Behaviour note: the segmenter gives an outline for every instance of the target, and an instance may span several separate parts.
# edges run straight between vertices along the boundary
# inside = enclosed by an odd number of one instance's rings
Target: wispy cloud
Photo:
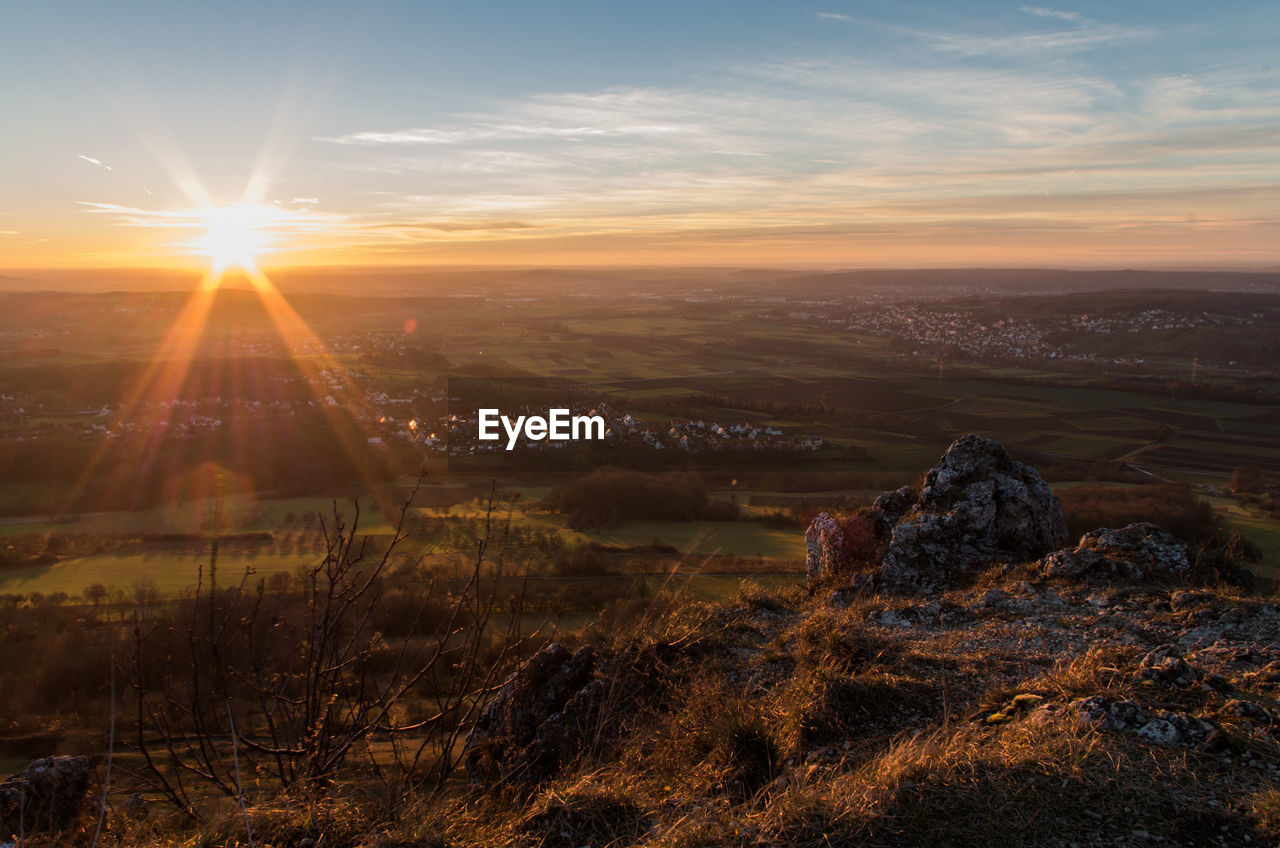
[[[300,249],[351,230],[348,216],[332,213],[320,213],[308,208],[298,208],[279,203],[249,207],[246,213],[255,233],[261,237],[263,253]],[[189,237],[204,233],[210,225],[210,210],[187,208],[147,208],[107,202],[76,201],[86,213],[105,217],[115,226],[167,233],[165,246],[191,252],[199,245]]]
[[[938,50],[911,64],[837,54],[719,68],[684,86],[627,86],[544,92],[429,121],[344,128],[312,147],[324,156],[324,210],[302,182],[276,203],[262,225],[279,249],[458,252],[511,244],[527,250],[598,249],[628,244],[739,246],[762,244],[834,245],[844,238],[903,244],[929,239],[948,244],[984,232],[997,242],[1038,233],[1107,234],[1125,227],[1172,233],[1180,228],[1257,227],[1280,164],[1280,73],[1261,68],[1119,79],[1078,57],[1069,64],[1038,62],[1041,53],[1148,36],[1148,31],[1099,22],[1070,11],[1024,6],[1037,31],[994,36],[920,35]],[[197,210],[85,202],[82,208],[119,226],[160,231],[197,230],[204,224]],[[812,12],[816,17],[845,20],[838,12]]]
[[[1030,57],[1100,48],[1121,42],[1152,38],[1156,32],[1148,26],[1128,26],[1095,20],[1076,13],[1041,7],[1023,6],[1019,11],[1044,20],[1061,22],[1067,25],[1054,30],[1000,34],[977,33],[969,34],[935,33],[928,37],[938,49],[966,56],[1017,57]]]
[[[76,158],[84,161],[104,169],[108,171],[112,170],[111,166],[105,164],[98,159],[82,154],[77,154]]]
[[[510,221],[474,221],[401,222],[381,223],[366,225],[364,229],[375,230],[399,230],[407,232],[424,231],[449,233],[464,232],[491,232],[495,231],[537,229],[538,225],[526,222],[509,220]]]
[[[845,22],[852,21],[852,17],[846,14],[821,11],[815,11],[813,13],[815,17],[826,20],[847,21]]]
[[[401,130],[359,132],[323,140],[345,145],[389,145],[412,146],[451,145],[479,142],[551,139],[577,140],[581,139],[659,136],[681,132],[679,127],[661,124],[600,126],[540,124],[494,123],[486,122],[482,116],[471,116],[482,118],[479,122],[466,127],[405,129]]]
[[[1018,11],[1043,18],[1053,18],[1075,23],[1081,23],[1085,22],[1085,18],[1078,13],[1074,12],[1062,11],[1044,7],[1021,6]]]
[[[868,60],[830,57],[740,66],[700,88],[618,88],[537,95],[482,114],[456,116],[434,128],[359,131],[334,139],[335,168],[363,173],[374,201],[352,223],[387,237],[381,248],[407,251],[412,244],[496,243],[504,240],[563,245],[683,233],[690,239],[783,238],[785,233],[821,240],[841,231],[972,232],[971,223],[1000,221],[1000,232],[1087,232],[1127,218],[1135,226],[1180,226],[1198,208],[1203,221],[1256,221],[1261,197],[1249,185],[1269,185],[1280,161],[1275,135],[1280,122],[1280,98],[1258,94],[1277,79],[1222,72],[1203,78],[1155,77],[1119,84],[1100,74],[1021,64],[1007,69],[959,62],[892,67]],[[1033,13],[1077,28],[1094,26],[1088,20]]]

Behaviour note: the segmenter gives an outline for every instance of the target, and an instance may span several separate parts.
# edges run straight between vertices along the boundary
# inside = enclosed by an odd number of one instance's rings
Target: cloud
[[[1054,52],[1070,52],[1098,48],[1116,43],[1151,38],[1155,33],[1150,27],[1126,26],[1098,21],[1073,12],[1063,11],[1042,7],[1022,6],[1019,11],[1045,20],[1062,22],[1071,26],[1051,31],[1027,32],[1001,35],[933,33],[926,36],[939,49],[964,56],[1015,57],[1035,57]]]
[[[1280,167],[1280,71],[1219,67],[1194,75],[1116,76],[1101,64],[1041,62],[1046,49],[1068,50],[1152,34],[1042,7],[1023,9],[1049,30],[969,38],[915,33],[941,49],[909,63],[833,54],[789,60],[765,60],[705,72],[696,86],[629,86],[544,92],[502,103],[482,112],[452,114],[434,125],[358,128],[324,141],[331,169],[360,177],[362,207],[346,219],[338,241],[386,251],[451,250],[458,245],[602,245],[645,242],[747,244],[753,239],[853,238],[954,240],[955,233],[1106,233],[1124,226],[1179,229],[1190,215],[1219,227],[1250,226],[1267,216],[1266,196]],[[978,54],[1006,58],[1000,62],[970,62]]]
[[[352,229],[347,216],[334,213],[322,213],[306,208],[292,208],[281,205],[247,205],[243,209],[253,231],[261,237],[262,253],[274,253],[318,243],[340,236]],[[99,201],[76,201],[86,213],[106,217],[114,226],[168,233],[173,241],[157,243],[157,247],[184,252],[204,252],[197,241],[191,240],[210,229],[211,210],[192,208],[146,208]]]
[[[1121,41],[1149,38],[1151,31],[1144,27],[1124,27],[1112,25],[1099,25],[1077,30],[1039,33],[1029,33],[1004,36],[966,35],[938,35],[933,40],[938,49],[966,56],[1029,57],[1047,53],[1086,50]]]
[[[1022,6],[1018,11],[1039,17],[1046,18],[1053,18],[1067,21],[1075,23],[1081,23],[1086,20],[1083,16],[1075,12],[1068,12],[1042,7],[1038,7]]]
[[[535,210],[548,231],[561,227],[619,228],[646,216],[666,216],[694,227],[733,213],[761,218],[781,210],[806,210],[815,217],[850,212],[849,197],[872,192],[877,202],[973,195],[995,182],[1026,181],[1034,191],[1060,193],[1087,183],[1098,192],[1149,185],[1187,184],[1265,173],[1276,166],[1274,131],[1280,119],[1280,102],[1253,93],[1275,82],[1266,78],[1222,75],[1195,81],[1160,77],[1119,85],[1101,76],[1042,68],[1007,69],[927,64],[906,68],[835,57],[739,66],[713,87],[694,89],[622,88],[538,95],[483,115],[422,131],[456,140],[415,154],[339,145],[349,151],[341,166],[368,174],[370,190],[385,189],[366,218],[419,221],[425,209],[441,220],[465,220]],[[662,132],[625,134],[621,128],[663,128]]]
[[[813,12],[814,16],[822,19],[829,20],[846,21],[844,22],[852,21],[852,17],[845,14],[821,11]]]
[[[483,232],[509,230],[537,229],[538,225],[520,221],[442,222],[394,222],[366,225],[365,229],[376,230],[430,231],[450,233],[457,232]]]
[[[322,140],[344,145],[387,146],[412,146],[455,145],[479,142],[514,141],[550,139],[555,140],[570,140],[611,137],[616,138],[631,136],[660,136],[681,132],[680,127],[660,124],[621,124],[605,126],[488,122],[481,116],[472,116],[481,118],[480,122],[468,127],[404,129],[400,130],[359,132]]]
[[[77,154],[76,157],[77,158],[94,165],[103,168],[108,171],[112,170],[111,166],[105,164],[98,159],[81,154]]]

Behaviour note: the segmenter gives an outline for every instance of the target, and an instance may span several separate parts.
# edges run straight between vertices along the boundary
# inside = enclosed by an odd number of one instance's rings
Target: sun
[[[255,256],[267,247],[267,238],[262,229],[263,216],[252,206],[238,205],[234,206],[214,207],[201,210],[206,233],[194,243],[212,262],[214,270],[219,272],[231,267],[251,269],[255,266]]]

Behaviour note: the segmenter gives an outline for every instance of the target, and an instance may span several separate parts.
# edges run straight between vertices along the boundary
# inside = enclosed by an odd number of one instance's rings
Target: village
[[[827,332],[834,328],[893,339],[901,352],[914,355],[958,354],[984,361],[1024,361],[1104,364],[1114,366],[1142,366],[1146,361],[1142,356],[1103,355],[1088,349],[1086,333],[1104,337],[1116,334],[1143,334],[1174,330],[1190,330],[1207,326],[1238,326],[1250,323],[1250,318],[1204,312],[1176,312],[1156,307],[1114,314],[1047,315],[1032,318],[1011,316],[993,320],[979,319],[971,311],[935,307],[916,302],[886,302],[871,308],[832,303],[810,304],[805,309],[787,312],[783,321],[822,325]]]
[[[619,446],[644,447],[654,451],[677,450],[692,453],[731,451],[815,451],[824,445],[823,437],[806,434],[789,434],[779,427],[763,426],[744,421],[724,424],[702,420],[670,419],[666,426],[654,420],[640,420],[604,401],[590,408],[570,408],[571,414],[602,417],[605,422],[604,440]],[[428,427],[416,419],[403,423],[393,435],[422,445],[431,450],[455,456],[502,451],[505,446],[501,442],[483,441],[476,438],[479,425],[478,412],[464,415],[451,414]],[[572,442],[522,438],[517,443],[522,449],[543,450],[562,448]],[[536,412],[530,408],[519,412]]]

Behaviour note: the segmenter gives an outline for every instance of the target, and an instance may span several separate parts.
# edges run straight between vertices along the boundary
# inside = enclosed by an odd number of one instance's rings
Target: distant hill
[[[777,288],[790,291],[833,294],[852,293],[861,288],[938,289],[965,289],[990,292],[1029,293],[1152,288],[1236,291],[1280,292],[1280,272],[1182,271],[1126,270],[1088,271],[996,268],[992,269],[904,269],[862,270],[792,276],[776,281]]]
[[[612,294],[621,290],[633,294],[723,294],[755,296],[820,297],[842,296],[863,292],[937,295],[941,293],[1051,293],[1120,289],[1194,289],[1220,291],[1280,292],[1280,271],[1170,270],[1118,270],[1090,271],[1027,268],[903,269],[869,269],[820,272],[762,268],[669,266],[665,267],[535,268],[391,267],[292,268],[269,271],[269,276],[282,291],[386,296],[443,295],[523,296]],[[83,292],[191,290],[199,280],[198,272],[155,269],[74,269],[32,271],[0,276],[0,291],[55,290]],[[231,274],[227,285],[250,287],[244,276]]]

